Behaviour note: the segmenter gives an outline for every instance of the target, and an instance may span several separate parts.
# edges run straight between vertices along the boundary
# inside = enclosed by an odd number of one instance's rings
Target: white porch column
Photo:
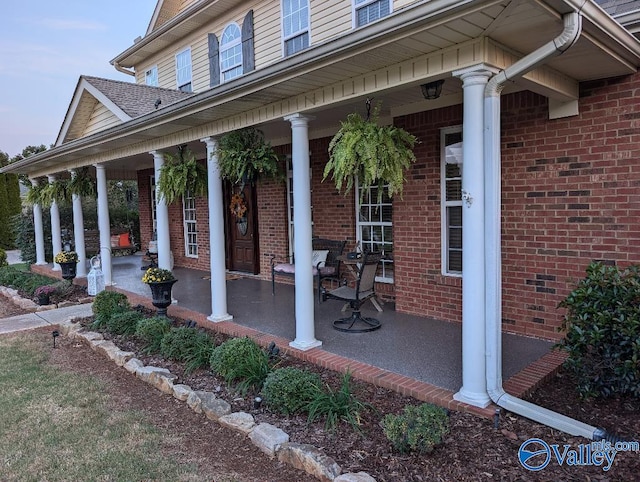
[[[211,277],[211,314],[207,319],[214,322],[228,321],[234,318],[227,311],[226,271],[225,264],[225,249],[222,181],[220,176],[217,152],[217,140],[210,137],[201,140],[207,145],[208,198],[209,218],[210,271]]]
[[[309,156],[308,123],[311,118],[298,114],[294,114],[283,118],[291,123],[292,133],[293,196],[294,206],[294,223],[295,237],[294,242],[295,264],[295,301],[296,335],[295,340],[290,343],[292,347],[302,350],[306,350],[322,345],[321,341],[315,340],[314,311],[314,299],[312,265],[312,246],[311,191],[309,174],[310,162]]]
[[[44,235],[42,213],[42,208],[40,204],[33,204],[34,227],[36,250],[36,265],[47,265],[45,257]],[[35,179],[31,179],[32,186],[36,186],[38,183]]]
[[[486,383],[485,334],[485,301],[484,222],[484,151],[483,147],[484,117],[484,90],[490,76],[494,73],[483,66],[476,66],[452,73],[463,80],[463,163],[462,184],[463,240],[462,321],[462,388],[454,395],[454,399],[479,407],[485,407],[490,403]]]
[[[160,172],[165,162],[163,153],[159,151],[151,151],[150,153],[154,158],[154,170],[156,193],[156,211],[157,233],[158,263],[159,268],[171,270],[171,252],[168,207],[165,198],[159,194],[159,186]]]
[[[62,251],[61,232],[59,208],[56,200],[53,200],[50,208],[51,230],[53,256]],[[47,177],[49,184],[53,184],[57,178],[53,175],[48,175]],[[57,271],[61,270],[60,266],[54,262],[52,270]]]
[[[77,273],[76,277],[86,277],[87,273],[86,264],[86,254],[84,234],[84,226],[81,195],[76,194],[72,194],[73,221],[74,229],[74,240],[75,250],[78,255]],[[73,169],[69,171],[73,179],[77,176],[77,171]]]
[[[110,226],[108,200],[107,188],[106,171],[104,165],[100,164],[95,164],[97,185],[97,195],[98,223],[100,243],[100,253],[102,264],[102,270],[105,282],[105,286],[113,285],[112,276],[112,264],[110,234]]]

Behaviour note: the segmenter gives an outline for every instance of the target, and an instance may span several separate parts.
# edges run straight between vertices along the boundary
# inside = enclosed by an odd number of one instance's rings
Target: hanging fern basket
[[[269,143],[265,141],[263,133],[255,128],[245,128],[226,134],[220,138],[217,153],[220,172],[222,178],[234,184],[254,183],[259,179],[279,179],[283,178],[279,165],[279,158]]]
[[[165,165],[161,168],[158,186],[159,194],[165,200],[167,204],[171,204],[189,192],[194,196],[205,196],[207,193],[207,172],[206,167],[202,164],[197,162],[193,153],[185,146],[178,147],[177,155],[165,154]]]
[[[377,122],[380,109],[379,103],[370,118],[366,119],[355,113],[349,114],[346,121],[341,122],[341,128],[331,141],[329,147],[329,160],[324,169],[323,180],[330,176],[339,191],[347,193],[352,189],[357,178],[363,194],[369,187],[378,186],[378,202],[382,202],[383,186],[387,185],[387,193],[391,198],[394,194],[403,195],[404,173],[416,159],[412,150],[417,142],[417,138],[403,129],[393,126],[379,126]],[[371,105],[367,100],[367,109]]]

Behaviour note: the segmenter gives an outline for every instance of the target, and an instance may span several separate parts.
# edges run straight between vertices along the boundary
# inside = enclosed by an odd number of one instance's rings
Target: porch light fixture
[[[425,99],[429,100],[433,100],[439,98],[441,94],[444,81],[444,79],[443,79],[421,85],[422,93]]]

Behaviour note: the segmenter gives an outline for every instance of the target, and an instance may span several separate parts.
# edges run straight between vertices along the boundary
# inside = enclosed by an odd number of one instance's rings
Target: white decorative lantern
[[[98,255],[91,258],[90,263],[91,267],[90,271],[87,276],[87,288],[89,296],[94,296],[101,292],[105,290],[105,285],[104,276],[101,269],[101,260],[99,255]]]

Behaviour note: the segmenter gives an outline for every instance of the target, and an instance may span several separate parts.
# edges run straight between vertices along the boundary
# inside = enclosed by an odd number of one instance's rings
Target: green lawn
[[[148,480],[198,480],[196,467],[180,463],[162,451],[164,437],[149,424],[146,414],[133,411],[110,411],[108,398],[100,383],[85,376],[61,372],[48,365],[48,354],[52,348],[50,335],[26,334],[14,338],[0,337],[0,481],[27,480],[118,480],[125,481]]]

